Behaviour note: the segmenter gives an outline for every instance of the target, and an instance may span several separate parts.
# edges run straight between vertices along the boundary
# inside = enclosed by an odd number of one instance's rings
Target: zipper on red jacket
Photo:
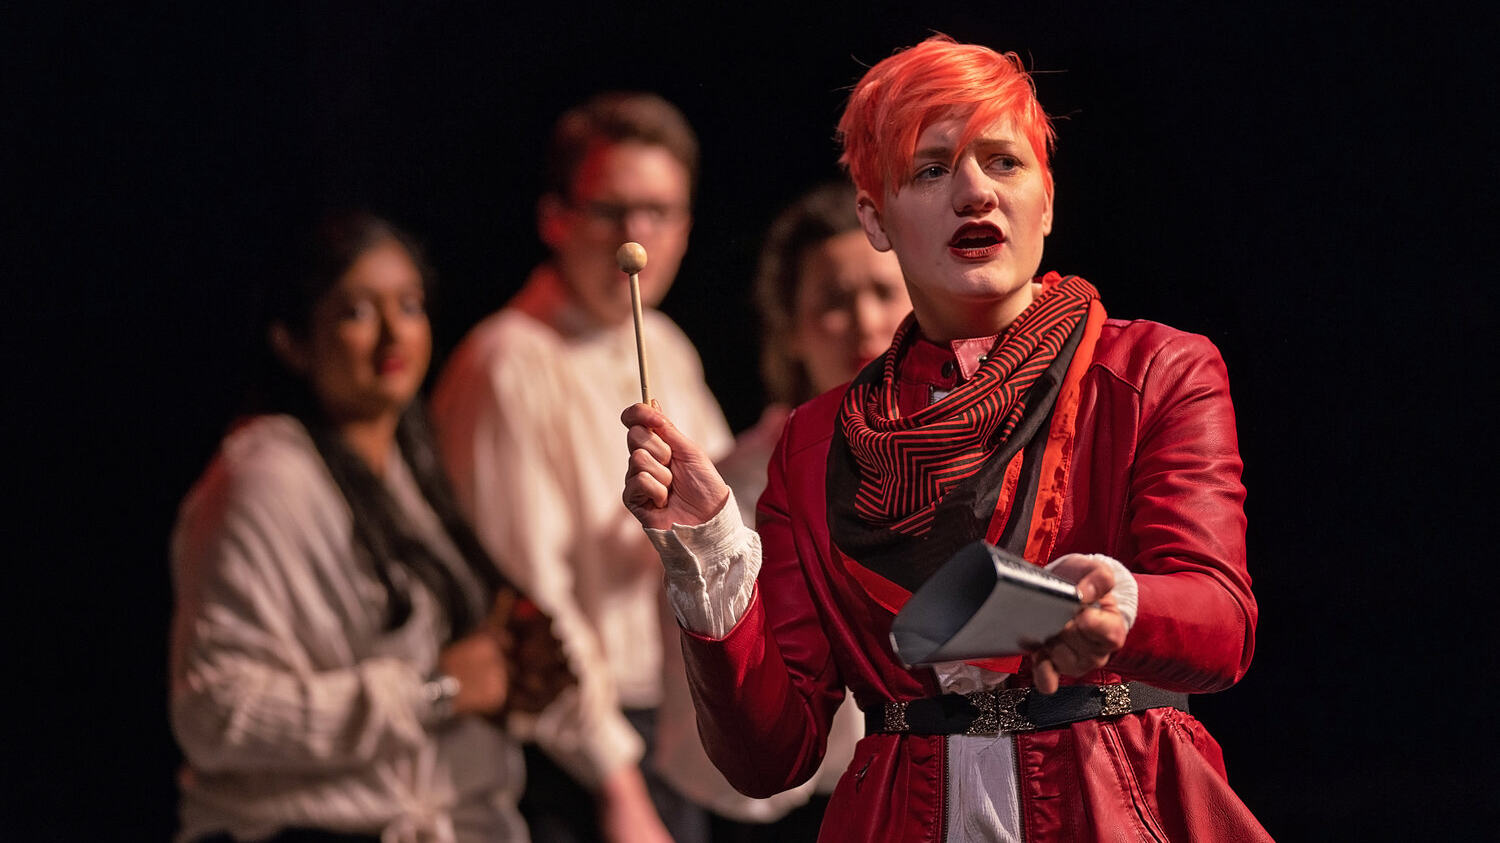
[[[1026,831],[1025,800],[1020,760],[1020,750],[1019,733],[1012,732],[1011,736],[1013,771],[1013,784],[1017,801],[1018,838],[1021,843],[1025,843],[1027,836]]]
[[[950,801],[949,748],[949,742],[952,736],[944,736],[942,743],[942,755],[940,769],[942,780],[943,802],[937,838],[937,843],[946,843],[946,834],[950,821]]]

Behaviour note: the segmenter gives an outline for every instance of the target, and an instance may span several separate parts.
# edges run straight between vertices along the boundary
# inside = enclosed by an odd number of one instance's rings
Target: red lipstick
[[[983,260],[993,257],[1001,248],[1006,240],[1003,233],[995,224],[984,222],[973,222],[965,224],[956,230],[948,242],[950,253],[964,260]]]

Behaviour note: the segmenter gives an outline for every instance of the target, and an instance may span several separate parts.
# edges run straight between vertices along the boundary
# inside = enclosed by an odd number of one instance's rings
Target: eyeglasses
[[[591,200],[574,202],[573,207],[593,222],[615,228],[622,227],[634,217],[641,224],[653,230],[683,223],[690,213],[687,205],[673,205],[658,203],[641,203],[625,204]]]

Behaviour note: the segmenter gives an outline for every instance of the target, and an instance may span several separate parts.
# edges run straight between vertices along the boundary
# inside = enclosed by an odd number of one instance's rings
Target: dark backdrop
[[[8,518],[10,683],[5,712],[7,838],[164,840],[173,830],[175,750],[166,726],[167,536],[177,502],[211,455],[244,386],[253,287],[266,257],[306,209],[336,202],[367,202],[425,237],[443,282],[436,321],[440,357],[483,315],[503,303],[541,253],[531,225],[542,139],[560,110],[600,88],[654,88],[679,104],[701,132],[705,162],[692,248],[665,308],[700,346],[710,382],[737,430],[753,422],[760,403],[747,284],[764,225],[782,204],[833,169],[832,129],[847,89],[868,65],[934,31],[1023,53],[1059,126],[1057,221],[1043,265],[1095,281],[1114,316],[1153,318],[1212,337],[1229,363],[1247,468],[1252,566],[1262,610],[1255,667],[1237,688],[1194,704],[1225,747],[1232,783],[1278,839],[1489,839],[1500,816],[1494,716],[1489,523],[1494,309],[1490,196],[1496,183],[1491,24],[1428,4],[1266,2],[1219,10],[1200,3],[839,3],[531,4],[522,10],[431,0],[424,3],[199,4],[90,10],[17,3],[0,14],[7,332]]]

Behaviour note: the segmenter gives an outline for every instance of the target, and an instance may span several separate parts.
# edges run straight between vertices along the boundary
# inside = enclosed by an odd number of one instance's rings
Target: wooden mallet
[[[626,242],[619,247],[616,254],[617,263],[621,270],[629,275],[641,387],[642,403],[651,404],[648,369],[643,330],[643,313],[639,282],[639,274],[647,263],[647,253],[643,246],[635,242]]]

